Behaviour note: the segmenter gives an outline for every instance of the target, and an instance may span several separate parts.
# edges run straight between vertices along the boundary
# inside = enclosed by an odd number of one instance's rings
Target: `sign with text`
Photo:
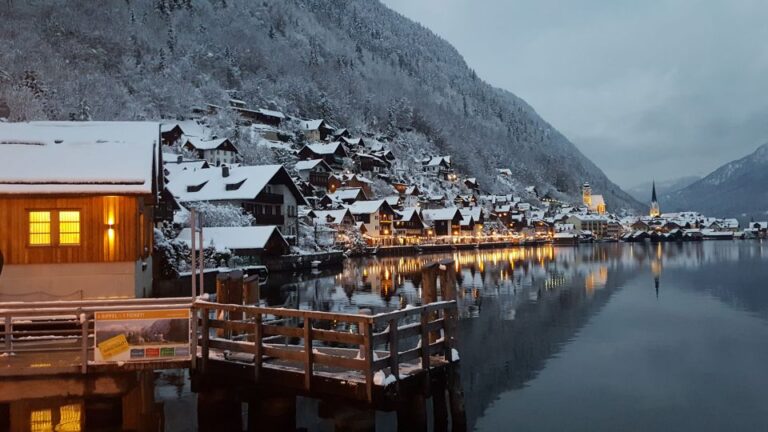
[[[190,346],[190,309],[171,309],[164,310],[112,311],[95,313],[95,339],[96,343],[94,359],[97,363],[154,361],[171,360],[187,360],[191,359]]]

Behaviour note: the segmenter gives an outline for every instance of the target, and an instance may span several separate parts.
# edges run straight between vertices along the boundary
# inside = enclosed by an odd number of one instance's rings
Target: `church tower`
[[[652,196],[650,210],[650,214],[649,212],[650,217],[659,217],[661,213],[660,214],[660,209],[659,204],[657,200],[657,197],[655,187],[655,181],[653,182],[652,191]]]
[[[592,206],[592,199],[591,188],[588,182],[585,182],[582,187],[583,203],[585,205],[589,208],[593,207]]]

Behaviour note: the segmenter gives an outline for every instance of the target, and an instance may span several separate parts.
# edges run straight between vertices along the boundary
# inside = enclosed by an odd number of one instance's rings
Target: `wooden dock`
[[[433,398],[434,431],[447,431],[449,417],[454,431],[466,429],[458,371],[456,344],[457,301],[437,301],[436,278],[441,277],[444,298],[455,298],[455,267],[447,262],[425,267],[424,305],[374,315],[368,310],[348,314],[218,303],[186,298],[23,303],[0,303],[0,404],[27,397],[52,398],[60,394],[69,397],[96,397],[102,394],[124,394],[124,425],[136,418],[152,418],[153,398],[146,388],[154,371],[164,369],[190,369],[193,391],[198,392],[198,419],[201,430],[243,430],[239,413],[244,402],[249,404],[249,430],[295,430],[295,407],[297,395],[320,400],[326,415],[334,418],[337,430],[374,430],[374,410],[397,411],[400,430],[427,430],[426,399]],[[187,309],[189,313],[189,356],[185,359],[95,362],[95,313],[115,311],[160,311]],[[157,423],[149,422],[136,430],[153,430]]]

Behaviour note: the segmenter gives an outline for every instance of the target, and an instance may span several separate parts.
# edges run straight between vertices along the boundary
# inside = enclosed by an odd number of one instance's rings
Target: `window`
[[[71,246],[80,245],[80,211],[70,210],[56,212],[35,210],[29,212],[29,246],[50,246],[54,245]],[[57,243],[53,242],[55,238],[59,241]]]
[[[59,211],[59,245],[80,245],[80,211]]]
[[[51,245],[51,211],[29,211],[29,244],[35,246],[47,246]]]

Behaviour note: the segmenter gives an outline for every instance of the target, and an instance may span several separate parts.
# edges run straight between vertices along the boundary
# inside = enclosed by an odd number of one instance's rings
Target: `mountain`
[[[705,177],[682,189],[660,197],[660,204],[663,211],[695,210],[708,215],[722,217],[742,217],[753,216],[763,221],[768,208],[768,142],[748,156],[726,164],[720,167]]]
[[[684,188],[701,179],[701,176],[687,176],[663,181],[656,181],[655,183],[658,196],[659,195],[664,195]],[[653,183],[649,181],[629,188],[624,189],[627,193],[637,200],[643,203],[649,203],[651,198],[651,191]]]
[[[453,155],[454,167],[478,180],[483,188],[496,192],[536,185],[539,192],[578,202],[582,183],[589,180],[594,192],[603,194],[610,210],[638,209],[642,206],[613,183],[568,140],[519,97],[483,82],[451,45],[422,26],[372,0],[329,1],[325,0],[130,0],[110,2],[40,0],[33,2],[11,2],[0,11],[0,99],[7,103],[11,120],[38,119],[143,119],[178,118],[207,103],[224,104],[233,95],[254,105],[305,118],[321,118],[354,131],[386,134],[403,156],[419,157],[435,152]],[[499,182],[495,168],[511,168],[514,184]]]

